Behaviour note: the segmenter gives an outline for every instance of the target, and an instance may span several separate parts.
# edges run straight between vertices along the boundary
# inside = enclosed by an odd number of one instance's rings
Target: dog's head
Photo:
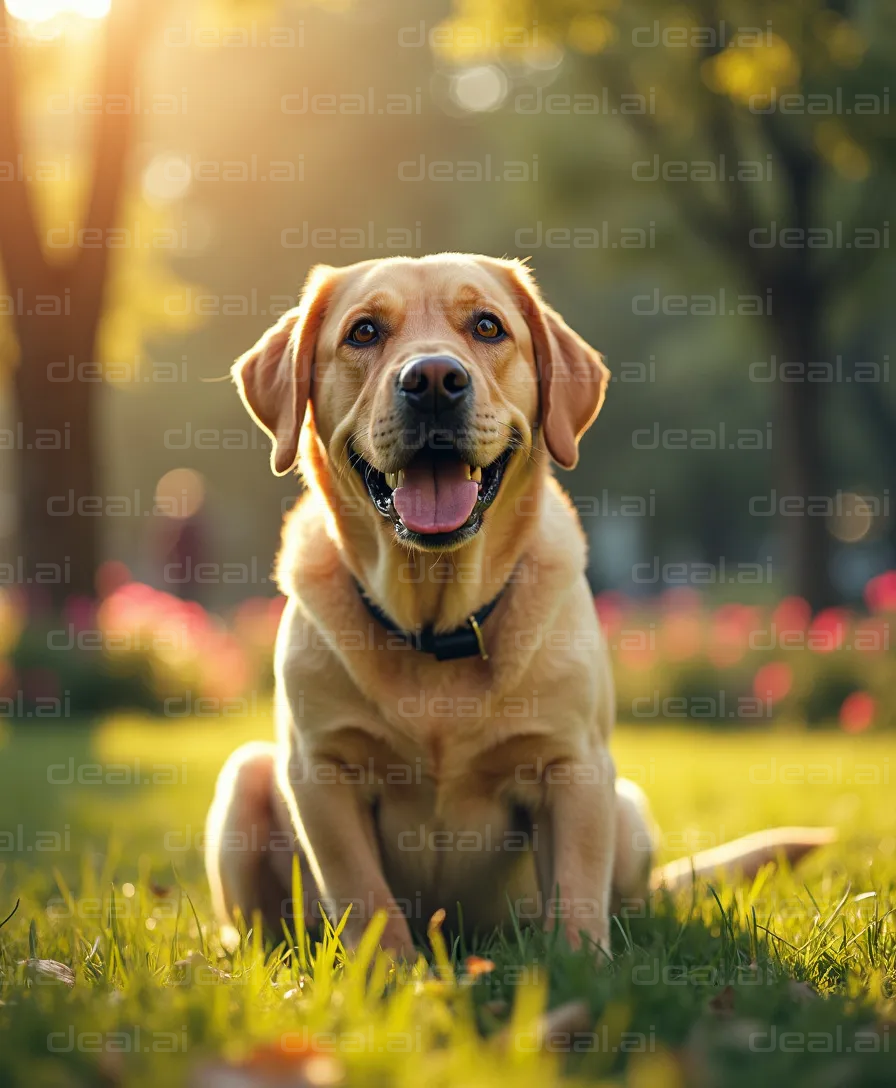
[[[479,532],[489,509],[501,500],[505,479],[536,464],[544,448],[565,469],[576,465],[578,441],[600,409],[608,375],[600,357],[543,302],[527,268],[518,262],[449,253],[417,259],[402,258],[368,261],[340,269],[319,266],[311,271],[298,307],[290,311],[235,363],[233,373],[247,410],[272,439],[272,471],[281,476],[297,466],[302,422],[317,441],[302,450],[328,469],[333,493],[358,495],[391,538],[413,548],[444,551],[460,547]]]

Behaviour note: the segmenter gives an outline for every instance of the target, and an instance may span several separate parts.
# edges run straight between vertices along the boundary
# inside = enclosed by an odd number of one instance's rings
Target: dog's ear
[[[272,439],[271,468],[277,476],[285,475],[294,468],[297,460],[299,435],[310,395],[316,342],[331,290],[333,269],[320,265],[312,269],[306,281],[298,306],[286,312],[275,325],[268,329],[254,347],[238,358],[231,371],[242,400],[253,419]]]
[[[533,343],[539,386],[541,420],[548,449],[554,460],[565,469],[573,469],[578,462],[578,442],[598,413],[604,400],[609,374],[600,354],[575,333],[555,311],[544,302],[527,267],[516,262],[511,267],[518,302],[528,324]]]

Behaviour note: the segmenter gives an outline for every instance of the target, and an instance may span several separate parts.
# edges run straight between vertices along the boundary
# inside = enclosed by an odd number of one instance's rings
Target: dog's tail
[[[782,858],[792,865],[812,851],[835,840],[837,835],[834,829],[825,827],[781,827],[748,835],[688,857],[681,858],[654,869],[651,875],[651,889],[664,888],[674,891],[689,887],[695,878],[710,877],[718,874],[730,878],[740,876],[749,879],[755,876],[764,865]]]

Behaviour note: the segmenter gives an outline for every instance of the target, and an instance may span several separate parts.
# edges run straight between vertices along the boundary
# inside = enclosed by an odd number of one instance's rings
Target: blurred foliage
[[[44,721],[96,715],[119,709],[144,710],[180,720],[202,707],[215,716],[244,714],[261,699],[268,699],[273,683],[273,645],[283,599],[247,598],[225,621],[197,604],[131,581],[118,586],[101,601],[71,600],[64,616],[49,620],[41,615],[29,622],[22,596],[3,596],[4,636],[8,657],[3,663],[0,704],[6,703],[6,718],[22,715]]]
[[[115,253],[101,340],[104,362],[125,379],[101,397],[98,452],[106,494],[149,497],[165,471],[188,465],[206,479],[202,561],[266,570],[277,545],[281,510],[295,497],[296,484],[267,475],[267,452],[226,380],[227,367],[292,299],[313,262],[345,263],[393,252],[475,250],[530,258],[547,297],[587,339],[605,351],[614,378],[605,410],[584,443],[580,466],[563,481],[576,499],[593,546],[590,575],[595,586],[651,595],[664,587],[632,578],[634,561],[773,561],[773,582],[736,590],[749,600],[768,601],[793,591],[798,572],[786,544],[784,519],[751,517],[750,499],[779,489],[793,431],[782,408],[783,382],[748,380],[750,366],[784,356],[771,321],[744,315],[633,313],[634,299],[660,292],[712,300],[764,293],[751,286],[750,264],[724,242],[739,223],[737,187],[713,182],[634,184],[631,164],[662,159],[717,162],[719,140],[742,146],[741,158],[763,162],[769,139],[809,160],[819,186],[814,224],[882,228],[892,187],[892,116],[752,114],[744,97],[770,88],[805,94],[883,92],[894,55],[894,20],[885,5],[764,4],[670,7],[652,3],[412,3],[259,5],[247,3],[173,6],[145,45],[138,85],[145,104],[158,92],[187,103],[171,115],[145,112],[138,120],[121,223],[174,230],[183,245]],[[810,294],[819,315],[819,359],[843,358],[842,377],[823,385],[818,400],[823,494],[849,490],[881,497],[896,473],[896,404],[890,377],[870,386],[848,380],[858,359],[884,367],[896,317],[890,304],[896,281],[887,248],[750,251],[786,286],[798,257],[826,284]],[[26,103],[32,140],[81,164],[92,129],[91,116],[47,116],[40,106],[59,77],[74,94],[91,91],[90,53],[57,78],[58,51],[49,45],[28,54],[37,82]],[[831,568],[838,596],[857,604],[868,578],[894,565],[895,519],[887,509],[854,544],[831,539]],[[104,518],[104,554],[125,560],[138,579],[164,588],[158,518]],[[731,433],[774,427],[771,449],[647,448],[635,433],[719,427]],[[185,194],[151,207],[142,192],[147,168],[165,153],[190,161],[194,176]],[[758,225],[789,222],[784,167],[776,162],[775,184],[752,186]],[[241,584],[220,578],[188,591],[216,610],[273,587],[261,577]],[[459,105],[459,81],[483,68],[498,97],[488,110]],[[420,170],[421,158],[483,173],[480,182],[400,181]],[[196,172],[196,163],[252,165],[257,173],[231,184]],[[500,186],[484,178],[487,157],[496,173],[504,160],[527,164],[530,180]],[[613,114],[615,95],[647,94],[655,113]],[[548,94],[597,103],[597,113],[547,112]],[[641,518],[614,518],[613,506],[633,495],[652,508]],[[295,181],[283,184],[259,180],[272,160],[293,164]],[[737,37],[738,27],[768,28],[772,42],[754,50]],[[379,115],[387,94],[404,95],[413,104],[409,116]],[[623,230],[641,230],[649,240],[642,248],[612,247]],[[289,48],[259,47],[287,28],[294,37]],[[3,548],[15,556],[15,525],[1,524]],[[301,105],[326,94],[338,103],[326,112]],[[634,47],[631,34],[640,28],[660,45]],[[386,243],[401,230],[410,238],[409,248]],[[719,585],[711,591],[721,601],[734,592]],[[349,95],[374,107],[346,106]]]
[[[828,608],[814,614],[806,601],[790,596],[771,606],[730,603],[713,606],[692,589],[671,590],[652,606],[610,591],[595,601],[613,659],[618,720],[646,726],[674,723],[727,729],[805,726],[835,727],[854,734],[896,728],[896,651],[889,638],[896,607],[896,570],[875,578],[866,589],[867,611]],[[180,719],[201,708],[213,718],[242,716],[269,697],[272,685],[274,641],[283,598],[248,597],[225,617],[208,612],[201,605],[135,582],[122,582],[100,601],[72,601],[65,615],[52,626],[42,620],[28,623],[21,597],[7,594],[0,599],[3,658],[0,684],[0,718],[21,714],[48,722],[122,709],[141,709],[161,714],[164,719]]]
[[[890,632],[892,602],[872,616],[833,607],[814,614],[802,598],[785,598],[772,607],[727,604],[709,610],[696,594],[686,590],[668,592],[661,609],[648,609],[611,592],[597,599],[597,607],[613,653],[618,719],[649,725],[698,722],[729,729],[753,729],[797,722],[813,727],[833,725],[856,734],[896,725],[896,693]]]

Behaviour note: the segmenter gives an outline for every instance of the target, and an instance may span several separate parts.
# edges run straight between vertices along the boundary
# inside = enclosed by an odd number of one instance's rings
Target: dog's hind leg
[[[613,904],[615,913],[629,902],[643,900],[649,891],[651,868],[655,850],[655,826],[646,795],[634,782],[620,777],[616,782],[616,839],[613,876]]]
[[[291,924],[294,909],[303,909],[306,926],[313,926],[312,909],[318,895],[314,881],[295,836],[285,800],[277,783],[275,768],[277,749],[273,743],[254,742],[237,749],[228,759],[220,773],[206,823],[205,863],[216,914],[221,924],[231,924],[238,912],[249,926],[256,912],[260,912],[266,931],[276,940],[283,939],[282,918]],[[294,855],[299,857],[304,892],[302,908],[294,907],[292,900],[292,868]]]

